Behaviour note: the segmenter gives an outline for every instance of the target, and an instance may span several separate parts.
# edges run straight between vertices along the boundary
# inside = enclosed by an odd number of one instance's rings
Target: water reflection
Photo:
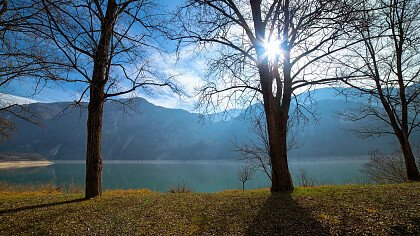
[[[233,161],[190,161],[186,162],[180,161],[115,161],[113,162],[105,162],[103,170],[103,181],[104,189],[130,189],[147,188],[156,191],[166,191],[169,186],[179,183],[187,183],[194,191],[201,192],[210,192],[221,191],[227,189],[241,189],[241,184],[236,178],[236,171],[240,168],[241,163]],[[85,166],[84,161],[74,161],[60,162],[56,161],[54,165],[42,167],[19,169],[0,170],[0,181],[4,182],[20,184],[38,184],[53,183],[58,186],[68,186],[71,181],[76,185],[84,186]],[[359,170],[367,160],[366,158],[354,158],[350,159],[336,158],[331,158],[320,160],[294,160],[290,162],[290,169],[294,178],[299,169],[305,169],[310,175],[315,176],[318,182],[330,184],[342,184],[355,182],[360,175]],[[246,189],[268,187],[269,182],[265,174],[257,172],[253,179],[246,183]]]

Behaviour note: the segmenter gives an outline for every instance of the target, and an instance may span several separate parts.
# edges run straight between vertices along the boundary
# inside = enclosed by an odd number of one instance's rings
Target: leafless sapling
[[[237,171],[236,176],[237,174],[237,178],[242,184],[242,190],[245,190],[245,184],[247,181],[252,179],[255,173],[255,168],[252,166],[248,165],[244,165]]]

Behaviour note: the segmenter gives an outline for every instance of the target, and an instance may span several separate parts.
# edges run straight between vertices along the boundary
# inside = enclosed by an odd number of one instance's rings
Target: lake
[[[160,192],[167,191],[169,187],[181,183],[185,183],[197,192],[214,192],[229,189],[241,189],[241,183],[237,180],[236,172],[243,165],[237,161],[104,161],[103,172],[103,189],[133,189],[146,188]],[[68,186],[71,182],[77,185],[84,185],[85,169],[85,161],[54,161],[54,165],[43,167],[16,169],[0,170],[0,182],[4,182],[16,184],[38,184],[53,183],[58,186]],[[296,185],[300,183],[295,179],[300,169],[306,170],[309,175],[315,177],[319,184],[345,184],[358,182],[361,177],[360,168],[368,161],[368,157],[347,158],[328,158],[305,160],[298,160],[294,159],[289,162],[290,169]],[[261,172],[257,172],[252,179],[245,183],[246,189],[262,188],[270,186],[268,178]]]

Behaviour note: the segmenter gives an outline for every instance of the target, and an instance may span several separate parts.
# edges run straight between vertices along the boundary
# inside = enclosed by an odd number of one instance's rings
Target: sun
[[[276,57],[282,54],[281,45],[280,41],[276,40],[273,40],[266,42],[264,45],[268,59],[272,61],[272,60],[276,59]]]

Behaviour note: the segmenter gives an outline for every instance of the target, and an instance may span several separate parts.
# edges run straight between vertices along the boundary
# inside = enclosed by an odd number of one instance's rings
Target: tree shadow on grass
[[[10,213],[14,213],[27,210],[31,210],[36,209],[48,207],[61,205],[79,202],[87,200],[88,199],[82,198],[78,198],[80,199],[76,199],[58,202],[48,203],[35,205],[29,206],[20,207],[18,208],[1,210],[0,213],[0,215],[8,214]]]
[[[316,219],[312,218],[309,211],[298,204],[289,193],[272,193],[267,199],[265,203],[262,206],[257,216],[253,219],[251,224],[247,228],[244,235],[324,235],[329,235],[328,231]]]
[[[412,218],[412,219],[405,222],[412,226],[409,226],[406,224],[397,223],[396,225],[390,227],[390,231],[389,234],[392,235],[420,235],[420,218]]]

